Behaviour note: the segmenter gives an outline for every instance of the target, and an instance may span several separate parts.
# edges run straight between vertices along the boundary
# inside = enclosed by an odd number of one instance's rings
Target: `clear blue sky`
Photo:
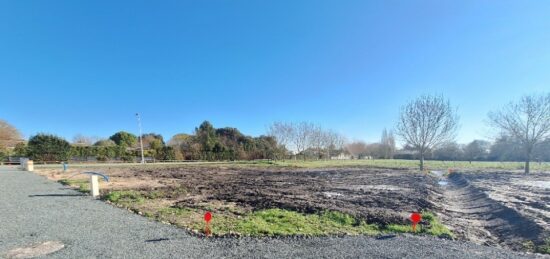
[[[0,1],[0,116],[20,129],[26,138],[38,132],[54,133],[70,140],[76,134],[106,137],[119,130],[136,132],[135,111],[142,114],[144,131],[160,133],[168,139],[175,133],[190,132],[204,120],[210,120],[216,127],[229,126],[236,127],[246,134],[257,135],[265,133],[267,125],[274,121],[311,121],[336,130],[352,139],[377,141],[383,128],[393,128],[400,105],[424,93],[444,94],[458,108],[461,119],[460,142],[486,137],[488,132],[484,122],[488,111],[500,107],[524,94],[550,90],[550,2],[546,1],[313,1],[72,1]]]

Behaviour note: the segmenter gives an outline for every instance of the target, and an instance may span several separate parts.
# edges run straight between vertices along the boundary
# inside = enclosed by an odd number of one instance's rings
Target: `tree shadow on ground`
[[[84,194],[38,194],[36,195],[30,195],[27,197],[67,197],[84,196],[88,196]]]

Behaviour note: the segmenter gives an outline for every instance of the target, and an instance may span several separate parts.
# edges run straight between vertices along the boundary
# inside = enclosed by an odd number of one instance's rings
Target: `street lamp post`
[[[141,122],[140,118],[139,113],[136,113],[136,115],[139,131],[140,146],[141,150],[141,163],[144,164],[145,164],[144,153],[143,147],[142,134]]]

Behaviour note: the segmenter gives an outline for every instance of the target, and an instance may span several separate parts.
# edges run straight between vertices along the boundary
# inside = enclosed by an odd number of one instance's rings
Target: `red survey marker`
[[[204,232],[206,236],[210,236],[212,233],[210,228],[209,223],[212,218],[212,216],[211,212],[206,212],[204,216],[204,221],[205,219],[206,224]]]
[[[421,221],[422,217],[420,213],[414,212],[410,215],[410,218],[412,222],[412,228],[415,233],[416,231],[416,225]]]
[[[206,222],[208,224],[212,217],[212,216],[211,212],[206,212],[204,216],[204,219]]]

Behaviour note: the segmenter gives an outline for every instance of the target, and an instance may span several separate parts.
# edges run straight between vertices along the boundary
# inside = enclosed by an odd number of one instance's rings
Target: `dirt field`
[[[365,219],[369,222],[385,224],[392,223],[408,223],[407,216],[413,211],[431,209],[435,205],[430,201],[436,199],[437,179],[426,174],[403,170],[375,169],[321,169],[307,170],[285,169],[256,169],[197,167],[182,167],[166,169],[115,168],[102,169],[110,175],[111,183],[102,183],[102,192],[131,189],[135,190],[172,192],[176,189],[185,188],[186,196],[166,197],[177,200],[176,206],[193,208],[205,203],[219,202],[224,203],[236,203],[246,211],[273,208],[280,208],[309,213],[325,210],[338,210]],[[76,170],[63,173],[58,170],[44,170],[40,172],[55,180],[59,180],[75,174]],[[70,179],[86,179],[85,176],[77,176]]]
[[[111,183],[102,183],[102,192],[107,193],[114,190],[136,190],[155,198],[154,202],[142,203],[136,208],[149,215],[153,208],[160,211],[164,208],[204,211],[212,211],[217,215],[242,215],[264,209],[278,208],[305,213],[315,213],[328,210],[342,212],[372,224],[386,225],[393,224],[409,224],[407,217],[413,211],[432,211],[454,232],[456,238],[494,246],[500,246],[517,250],[534,250],[545,245],[546,239],[550,237],[550,186],[550,173],[535,173],[528,175],[506,172],[453,173],[448,177],[444,175],[420,173],[409,170],[363,168],[304,169],[278,167],[268,168],[249,168],[225,166],[177,166],[173,167],[150,167],[100,168],[111,177]],[[58,170],[40,170],[39,173],[55,180],[64,179],[83,169],[63,173]],[[172,218],[162,218],[173,223],[192,214],[172,213]],[[182,222],[181,226],[190,226],[191,222]],[[75,176],[70,179],[77,179],[83,176]],[[200,218],[200,212],[193,216]]]
[[[405,218],[410,212],[433,207],[429,200],[432,187],[435,183],[433,179],[425,175],[405,171],[399,172],[380,169],[365,170],[355,169],[295,171],[239,170],[217,170],[206,172],[202,170],[193,171],[185,169],[179,169],[174,171],[163,173],[159,177],[182,179],[181,185],[191,190],[191,195],[178,202],[179,206],[191,207],[198,203],[212,201],[234,202],[247,209],[260,209],[279,208],[308,213],[318,212],[322,210],[338,210],[365,219],[369,222],[386,224],[391,223],[406,223]]]
[[[526,175],[520,173],[500,172],[455,173],[449,177],[449,184],[444,189],[444,201],[441,209],[444,216],[444,223],[452,228],[459,237],[479,243],[507,247],[517,250],[529,249],[529,241],[539,246],[544,244],[550,236],[550,173],[533,173]]]

